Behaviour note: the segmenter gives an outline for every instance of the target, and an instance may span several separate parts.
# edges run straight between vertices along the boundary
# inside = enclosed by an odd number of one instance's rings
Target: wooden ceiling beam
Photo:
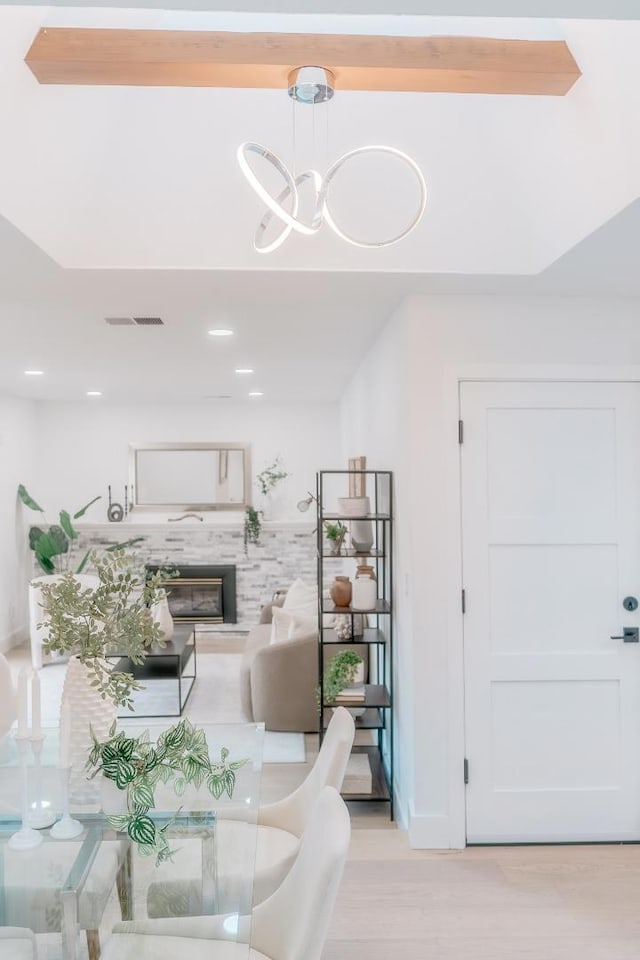
[[[39,30],[24,60],[41,84],[271,88],[285,89],[289,72],[293,67],[317,64],[334,71],[337,90],[436,92],[564,96],[580,76],[580,71],[565,41],[536,41],[466,37],[402,37],[99,29],[50,27]]]

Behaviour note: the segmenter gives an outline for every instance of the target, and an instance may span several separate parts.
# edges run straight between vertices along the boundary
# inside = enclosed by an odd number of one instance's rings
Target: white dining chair
[[[241,819],[247,815],[240,810],[237,819],[230,819],[231,812],[222,810],[216,828],[216,863],[219,893],[216,912],[224,913],[237,909],[248,911],[252,905],[264,900],[278,888],[295,860],[301,838],[316,800],[325,786],[331,786],[340,792],[355,735],[355,725],[352,715],[344,707],[337,707],[327,728],[321,748],[313,767],[301,785],[287,797],[258,809],[257,831]],[[192,876],[150,883],[147,900],[148,917],[192,915],[202,913],[202,882]],[[247,880],[233,869],[238,851],[255,842],[255,869],[251,902],[247,903]]]
[[[250,917],[221,916],[168,918],[118,923],[102,954],[102,960],[261,960],[320,960],[342,875],[350,841],[350,818],[345,804],[334,787],[324,787],[313,809],[313,815],[308,821],[294,864],[281,885],[268,899],[254,908]]]
[[[35,938],[31,930],[25,928],[15,927],[0,927],[0,960],[36,960]]]

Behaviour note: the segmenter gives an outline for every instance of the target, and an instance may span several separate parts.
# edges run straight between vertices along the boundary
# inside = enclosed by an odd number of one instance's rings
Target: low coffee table
[[[189,697],[197,676],[196,627],[192,624],[175,624],[173,639],[163,646],[149,648],[143,664],[135,664],[126,656],[112,654],[108,659],[114,662],[114,670],[130,673],[143,684],[145,689],[133,694],[134,714],[139,717],[169,716],[181,716]],[[126,710],[118,714],[119,717],[132,717],[131,711]]]

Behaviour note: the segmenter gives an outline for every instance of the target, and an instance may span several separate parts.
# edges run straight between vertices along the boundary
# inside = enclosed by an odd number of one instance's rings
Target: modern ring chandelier
[[[427,190],[424,176],[415,161],[400,149],[384,145],[364,146],[348,151],[331,164],[323,176],[315,169],[311,168],[295,175],[275,153],[259,143],[247,140],[238,147],[237,156],[240,169],[255,192],[267,207],[254,235],[254,249],[261,253],[269,253],[281,246],[293,231],[306,236],[314,236],[325,223],[344,241],[361,248],[382,248],[396,243],[408,236],[421,220],[426,206]],[[330,209],[330,189],[335,176],[352,158],[375,153],[390,155],[402,161],[414,175],[419,189],[418,206],[413,216],[401,232],[384,240],[368,241],[357,238],[338,225]],[[289,76],[288,93],[294,102],[311,106],[329,101],[334,96],[334,76],[326,67],[305,66],[293,70]],[[263,184],[249,164],[249,157],[252,153],[266,160],[282,179],[284,186],[278,196],[273,196]],[[300,218],[301,197],[300,193],[302,187],[312,190],[312,210],[307,220]],[[275,216],[283,224],[280,231],[271,241],[265,238]]]

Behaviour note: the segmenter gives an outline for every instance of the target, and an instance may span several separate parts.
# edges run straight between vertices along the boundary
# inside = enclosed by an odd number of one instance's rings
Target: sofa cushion
[[[285,642],[289,640],[308,639],[316,639],[318,630],[316,617],[283,609],[274,608],[272,619],[270,642],[272,644]]]

